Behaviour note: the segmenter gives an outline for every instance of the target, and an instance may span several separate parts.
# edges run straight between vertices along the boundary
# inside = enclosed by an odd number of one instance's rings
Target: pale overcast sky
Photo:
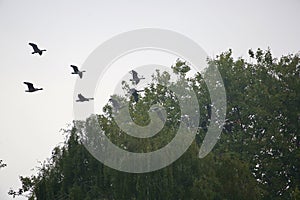
[[[134,0],[90,1],[31,1],[0,0],[0,45],[1,89],[0,107],[1,111],[0,156],[8,166],[0,170],[0,200],[11,199],[7,194],[10,187],[16,188],[20,187],[19,175],[30,175],[35,172],[30,170],[38,165],[38,161],[43,161],[51,155],[51,150],[58,144],[63,141],[63,137],[59,130],[67,127],[67,124],[72,122],[73,114],[73,89],[77,77],[71,74],[70,64],[81,66],[92,51],[103,42],[118,34],[128,31],[141,28],[155,28],[168,29],[183,34],[198,43],[207,53],[211,57],[231,48],[235,57],[243,56],[247,58],[248,49],[266,48],[270,47],[275,56],[299,52],[300,36],[300,0],[264,0],[242,1],[238,0],[220,1],[213,0],[201,1],[197,0],[183,1]],[[23,92],[26,88],[22,81],[31,81],[45,90],[30,94]],[[42,56],[30,54],[32,50],[27,42],[34,42],[48,51]]]

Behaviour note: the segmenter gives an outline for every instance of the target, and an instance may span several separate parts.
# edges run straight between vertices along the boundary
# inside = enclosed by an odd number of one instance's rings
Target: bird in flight
[[[154,107],[150,109],[151,112],[155,112],[163,123],[164,122],[166,121],[166,117],[159,107]]]
[[[24,85],[25,83],[28,87],[28,90],[25,90],[25,92],[34,92],[39,90],[43,90],[43,88],[35,88],[32,83],[28,82],[24,82]]]
[[[115,112],[117,112],[121,109],[125,107],[126,106],[122,104],[122,102],[115,97],[111,97],[109,100],[109,103],[110,101],[113,107]]]
[[[132,81],[136,86],[140,81],[142,79],[146,79],[143,77],[138,77],[138,73],[134,70],[132,70],[128,73],[131,73],[133,77],[133,78],[129,80]]]
[[[75,101],[78,102],[83,102],[87,101],[94,100],[94,98],[87,98],[82,95],[83,94],[78,94],[78,100]]]
[[[141,92],[145,90],[136,90],[135,88],[131,88],[129,92],[133,97],[135,102],[138,102],[138,98],[139,96],[138,92]]]
[[[78,74],[81,79],[83,75],[83,72],[87,72],[85,71],[79,71],[77,66],[73,65],[69,65],[73,68],[74,72],[71,73],[74,74]]]
[[[29,43],[29,44],[33,49],[32,55],[33,54],[37,53],[41,56],[43,52],[43,51],[47,51],[45,49],[41,50],[39,49],[37,45],[33,43]]]
[[[116,99],[112,98],[109,99],[109,100],[112,104],[112,105],[117,112],[120,108],[121,107],[119,103]]]

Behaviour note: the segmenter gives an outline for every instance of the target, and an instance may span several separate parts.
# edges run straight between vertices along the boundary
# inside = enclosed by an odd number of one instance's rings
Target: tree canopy
[[[164,85],[170,84],[170,75],[165,72],[156,71],[153,75],[153,83],[144,89],[144,94],[136,104],[132,98],[128,99],[116,96],[120,101],[129,102],[129,111],[136,124],[143,125],[148,124],[150,119],[147,113],[151,105],[159,103],[166,108],[167,113],[165,125],[161,131],[153,137],[148,139],[136,138],[128,135],[120,129],[114,120],[112,107],[108,103],[103,109],[103,113],[95,118],[89,118],[85,121],[75,122],[72,128],[66,131],[68,137],[63,146],[59,146],[53,149],[51,158],[44,162],[37,174],[30,177],[20,177],[22,188],[8,191],[12,196],[24,195],[31,199],[70,199],[74,200],[105,199],[131,199],[135,200],[158,199],[300,199],[300,152],[299,148],[300,142],[300,60],[299,55],[289,55],[278,58],[273,58],[271,51],[258,49],[256,52],[249,50],[250,61],[243,58],[233,59],[231,49],[212,59],[208,59],[208,70],[213,66],[217,67],[222,77],[226,91],[227,105],[226,120],[223,126],[221,137],[213,150],[204,159],[199,159],[198,152],[210,123],[211,109],[212,103],[202,75],[198,73],[193,77],[185,77],[191,69],[186,62],[179,60],[171,67],[178,76],[177,85],[183,79],[187,79],[191,88],[196,92],[200,108],[197,112],[201,113],[196,138],[187,151],[177,160],[167,167],[153,172],[138,174],[122,172],[109,168],[97,160],[90,154],[82,143],[85,132],[81,129],[87,129],[95,124],[99,123],[104,133],[113,143],[126,150],[134,152],[149,152],[163,147],[173,138],[180,123],[185,121],[180,116],[180,109],[178,101]],[[128,87],[124,81],[124,89]]]

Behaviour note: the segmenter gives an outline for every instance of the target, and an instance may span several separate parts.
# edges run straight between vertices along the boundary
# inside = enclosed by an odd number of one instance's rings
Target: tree
[[[249,49],[250,56],[253,62],[247,62],[244,58],[233,59],[231,50],[225,52],[213,59],[208,60],[208,71],[216,66],[221,73],[226,91],[227,101],[227,115],[222,134],[213,150],[203,159],[198,159],[198,152],[209,125],[213,104],[209,97],[209,92],[206,86],[202,75],[198,73],[193,77],[186,79],[186,74],[190,69],[186,62],[178,60],[172,68],[174,73],[178,75],[178,80],[174,83],[170,81],[170,75],[165,72],[156,71],[153,75],[153,83],[146,88],[143,97],[135,104],[132,99],[114,96],[122,103],[129,102],[129,111],[134,123],[141,125],[147,125],[150,120],[148,113],[149,108],[154,104],[159,104],[165,107],[167,112],[166,122],[162,130],[156,135],[150,139],[144,139],[136,138],[126,134],[117,124],[114,118],[112,106],[107,105],[103,108],[104,114],[93,116],[84,121],[76,121],[71,130],[66,130],[68,136],[63,146],[55,148],[50,159],[42,164],[38,174],[30,177],[20,177],[23,187],[16,191],[10,190],[11,195],[27,195],[29,199],[133,199],[248,199],[297,199],[299,195],[299,188],[300,176],[299,172],[300,160],[299,144],[300,100],[300,62],[299,55],[292,55],[284,56],[278,59],[273,58],[270,50],[263,51],[259,49],[255,52]],[[149,152],[163,147],[174,137],[180,124],[183,123],[188,127],[193,121],[191,116],[181,117],[178,98],[166,87],[175,84],[182,84],[187,79],[189,87],[196,92],[200,108],[194,112],[200,114],[199,128],[195,140],[186,152],[174,163],[160,170],[143,174],[133,174],[117,171],[105,166],[94,158],[84,147],[85,138],[89,137],[94,141],[96,135],[88,135],[96,124],[100,125],[102,131],[114,144],[126,150],[134,152]],[[95,149],[104,147],[96,142],[92,144]],[[123,81],[123,89],[129,89],[129,85]],[[189,104],[189,98],[185,97],[185,102]]]

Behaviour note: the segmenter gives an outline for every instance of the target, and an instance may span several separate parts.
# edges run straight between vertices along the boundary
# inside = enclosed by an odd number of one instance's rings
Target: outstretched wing
[[[129,91],[130,94],[136,93],[138,91],[134,88],[131,88]]]
[[[81,80],[83,75],[83,74],[84,73],[80,72],[78,74],[80,78]]]
[[[80,101],[84,101],[86,99],[82,94],[78,94],[78,97]]]
[[[112,98],[110,98],[109,101],[111,101],[114,108],[115,108],[119,109],[120,107],[120,106],[117,100]]]
[[[138,74],[135,70],[131,70],[133,77],[133,79],[138,79]]]
[[[32,83],[28,82],[25,82],[23,83],[27,85],[29,90],[34,90],[34,87]]]
[[[77,66],[73,65],[70,65],[73,69],[76,74],[78,71],[79,71]]]
[[[33,43],[29,43],[29,44],[33,49],[35,51],[39,51],[39,49],[37,45]]]
[[[141,92],[145,91],[143,90],[136,90],[135,88],[131,88],[129,91],[130,94]]]

